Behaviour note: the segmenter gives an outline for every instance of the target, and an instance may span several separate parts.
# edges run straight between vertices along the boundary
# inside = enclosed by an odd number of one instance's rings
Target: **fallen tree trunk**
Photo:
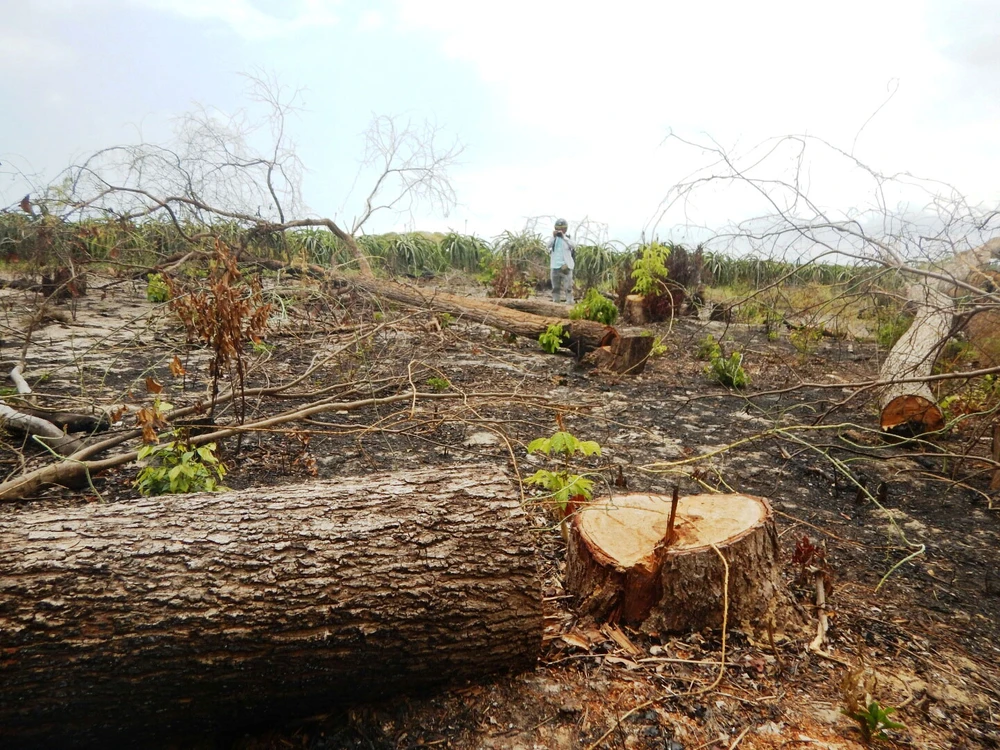
[[[10,428],[44,444],[59,455],[68,456],[82,448],[83,444],[80,440],[64,433],[63,428],[73,432],[72,426],[76,423],[71,420],[60,421],[52,418],[61,416],[86,418],[88,417],[62,412],[47,412],[38,408],[20,406],[16,409],[0,398],[0,427]],[[32,394],[31,388],[23,376],[21,365],[16,365],[8,375],[14,384],[19,394],[27,397]]]
[[[521,299],[517,298],[490,298],[490,301],[507,308],[542,316],[564,318],[570,310],[569,304],[561,304],[536,298]]]
[[[425,469],[380,477],[352,478],[288,487],[146,499],[128,504],[98,505],[54,510],[6,509],[0,521],[0,745],[55,747],[74,745],[141,746],[179,732],[207,732],[326,710],[338,703],[376,699],[402,691],[412,692],[505,670],[531,669],[541,649],[542,625],[540,582],[528,521],[507,478],[495,468],[468,466],[450,470]]]
[[[567,319],[568,306],[537,300],[522,300],[466,297],[439,291],[425,293],[416,288],[391,281],[377,279],[368,271],[347,279],[331,275],[323,269],[313,266],[310,271],[326,273],[328,278],[337,281],[346,281],[352,286],[375,296],[409,305],[446,313],[471,320],[522,336],[536,339],[553,324],[561,324],[568,337],[566,347],[574,351],[578,357],[603,346],[610,346],[619,336],[613,327],[593,321]]]
[[[917,314],[909,327],[888,353],[880,371],[880,380],[891,381],[930,376],[938,354],[950,335],[954,321],[954,300],[938,288],[926,285],[916,285],[910,289],[910,299],[916,303]],[[880,426],[883,431],[903,437],[910,437],[940,430],[945,426],[944,416],[930,387],[926,382],[892,382],[880,392]]]
[[[567,590],[576,596],[582,611],[600,620],[628,623],[650,633],[697,631],[707,627],[739,624],[755,629],[768,624],[780,630],[784,597],[779,583],[777,533],[771,509],[765,499],[744,495],[696,495],[679,498],[671,536],[668,532],[672,498],[661,495],[632,494],[587,506],[575,514],[569,528],[566,579]]]
[[[82,442],[78,439],[66,434],[52,423],[42,418],[21,412],[12,408],[0,400],[0,427],[12,429],[45,444],[59,455],[68,456],[83,447]]]
[[[910,326],[890,350],[880,370],[880,380],[919,379],[910,383],[892,382],[879,393],[881,430],[903,437],[910,437],[944,429],[944,416],[930,387],[920,379],[930,375],[937,357],[953,331],[958,297],[984,293],[990,278],[986,268],[990,260],[1000,256],[1000,238],[990,241],[975,250],[958,253],[943,263],[931,267],[926,277],[908,287],[907,296],[917,313]]]
[[[373,295],[413,306],[422,307],[505,330],[517,335],[536,339],[551,325],[560,324],[568,336],[567,348],[571,348],[580,356],[599,347],[611,344],[619,335],[614,328],[590,320],[570,320],[564,317],[536,315],[504,307],[497,299],[465,297],[437,291],[424,293],[417,289],[393,282],[366,277],[351,278],[352,285]]]
[[[80,414],[80,413],[25,406],[15,402],[11,408],[24,415],[44,420],[67,432],[84,432],[91,433],[105,431],[110,428],[110,421],[107,415]]]

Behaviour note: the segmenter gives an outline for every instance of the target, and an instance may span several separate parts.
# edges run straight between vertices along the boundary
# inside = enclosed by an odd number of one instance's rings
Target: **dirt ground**
[[[777,513],[785,579],[802,617],[769,636],[732,628],[721,630],[653,638],[579,619],[563,587],[563,542],[546,507],[532,505],[545,570],[546,636],[543,656],[535,671],[369,706],[335,707],[323,716],[299,717],[285,726],[249,728],[240,736],[197,739],[205,748],[630,748],[862,748],[857,723],[844,715],[843,676],[857,666],[878,678],[872,696],[904,725],[880,745],[919,748],[1000,748],[1000,576],[996,572],[1000,542],[1000,497],[989,491],[991,471],[974,457],[989,455],[989,425],[969,425],[935,444],[888,444],[877,433],[877,406],[871,393],[845,387],[876,376],[879,356],[873,343],[825,337],[812,352],[794,348],[786,332],[770,337],[759,327],[686,319],[648,327],[667,347],[639,377],[616,376],[581,368],[570,354],[545,355],[535,341],[510,338],[475,322],[390,306],[350,291],[279,278],[268,281],[272,299],[279,300],[265,344],[248,350],[248,387],[288,381],[319,361],[308,386],[335,389],[345,400],[433,389],[426,381],[439,377],[468,399],[424,400],[318,414],[285,429],[228,439],[219,449],[233,488],[401,470],[420,465],[499,464],[515,478],[536,468],[523,446],[554,431],[557,412],[576,436],[600,442],[604,454],[586,465],[607,479],[605,493],[620,470],[630,490],[737,491],[767,497]],[[207,393],[209,351],[190,345],[165,306],[147,303],[144,283],[96,279],[86,297],[52,307],[32,331],[24,370],[35,391],[49,403],[80,408],[148,405],[147,376],[164,386],[160,398],[184,407]],[[803,536],[825,549],[831,626],[822,654],[808,649],[816,632],[815,587],[791,560]],[[19,358],[36,300],[30,293],[6,288],[0,297],[0,364],[7,373]],[[29,503],[130,502],[137,469],[131,464],[95,476],[93,490],[46,489]],[[741,352],[752,384],[739,394],[709,380],[697,344],[709,332]],[[0,464],[5,477],[46,460],[9,439]],[[245,403],[247,418],[289,408],[289,401],[260,398]],[[859,492],[847,471],[879,497],[879,504]],[[176,354],[188,374],[173,377],[169,365]],[[127,412],[113,431],[135,426]]]

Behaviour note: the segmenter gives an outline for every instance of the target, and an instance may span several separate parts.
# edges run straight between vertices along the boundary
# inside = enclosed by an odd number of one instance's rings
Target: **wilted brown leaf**
[[[142,430],[142,438],[144,443],[151,443],[158,442],[157,430],[168,426],[167,422],[162,418],[162,414],[157,410],[152,408],[142,407],[136,414],[136,421]]]
[[[151,376],[147,376],[145,380],[145,386],[148,393],[158,394],[162,392],[163,388],[162,384],[158,382]]]

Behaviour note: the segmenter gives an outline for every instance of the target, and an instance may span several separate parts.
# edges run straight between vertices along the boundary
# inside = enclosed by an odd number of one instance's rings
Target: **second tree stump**
[[[567,562],[567,589],[577,597],[583,611],[599,620],[619,621],[652,633],[689,631],[721,626],[728,603],[728,623],[753,625],[767,623],[780,599],[777,535],[771,507],[765,499],[741,494],[688,496],[679,498],[672,541],[664,545],[672,499],[665,495],[631,494],[582,508],[570,522]],[[728,587],[725,567],[720,552],[728,565]]]

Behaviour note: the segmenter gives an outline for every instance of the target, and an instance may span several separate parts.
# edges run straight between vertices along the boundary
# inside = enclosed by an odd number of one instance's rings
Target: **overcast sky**
[[[1000,193],[1000,9],[996,0],[843,0],[839,2],[644,2],[412,0],[283,0],[0,0],[0,208],[24,195],[13,169],[51,177],[77,158],[113,143],[168,140],[174,118],[199,103],[230,114],[247,104],[240,72],[263,67],[289,86],[304,88],[304,109],[290,124],[305,166],[304,199],[312,213],[349,220],[360,209],[361,187],[350,193],[363,147],[362,133],[373,114],[396,114],[418,121],[432,119],[466,146],[452,174],[459,204],[448,216],[427,209],[410,216],[383,215],[366,230],[451,228],[490,237],[505,229],[521,229],[528,217],[556,215],[607,223],[611,237],[630,242],[653,227],[661,201],[691,172],[712,162],[709,154],[665,138],[668,133],[742,153],[769,137],[801,132],[824,139],[885,173],[905,171],[951,183],[972,200],[996,204]],[[759,210],[736,190],[716,189],[674,210],[655,225],[662,235],[685,221],[716,226]],[[836,165],[821,159],[809,164],[807,187],[841,210],[871,204],[868,186],[842,178]]]

